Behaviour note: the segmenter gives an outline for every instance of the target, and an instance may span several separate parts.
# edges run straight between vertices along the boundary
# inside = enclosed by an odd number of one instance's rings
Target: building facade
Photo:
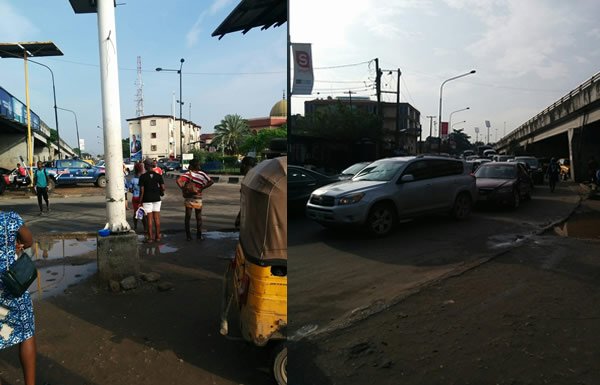
[[[170,158],[179,157],[182,152],[186,153],[195,149],[200,149],[200,136],[201,126],[185,119],[181,120],[169,115],[148,115],[126,120],[129,126],[130,140],[130,153],[132,158],[139,160],[146,158]],[[180,123],[183,136],[180,136]]]

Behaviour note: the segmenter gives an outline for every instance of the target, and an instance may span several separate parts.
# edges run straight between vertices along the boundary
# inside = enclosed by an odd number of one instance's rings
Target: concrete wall
[[[23,159],[27,160],[27,145],[25,137],[21,134],[3,134],[0,143],[0,166],[9,169],[15,168],[17,163],[22,163],[19,157],[23,157]]]

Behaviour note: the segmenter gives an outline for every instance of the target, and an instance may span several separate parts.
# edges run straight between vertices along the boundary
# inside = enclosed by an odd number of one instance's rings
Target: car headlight
[[[365,192],[361,193],[350,195],[340,198],[339,203],[339,205],[344,205],[353,204],[358,202],[365,196]]]

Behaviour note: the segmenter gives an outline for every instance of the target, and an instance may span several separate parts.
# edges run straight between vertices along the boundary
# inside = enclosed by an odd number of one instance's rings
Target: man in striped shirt
[[[212,185],[213,183],[212,179],[204,172],[200,170],[199,161],[200,160],[194,159],[190,161],[188,172],[180,176],[176,181],[177,185],[181,188],[184,200],[185,212],[185,228],[187,239],[188,241],[192,239],[190,223],[192,208],[195,212],[197,228],[197,239],[202,239],[201,228],[202,230],[202,219],[201,215],[202,207],[202,191]]]

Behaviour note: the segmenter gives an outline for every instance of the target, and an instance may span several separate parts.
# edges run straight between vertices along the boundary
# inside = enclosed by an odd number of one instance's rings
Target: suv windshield
[[[369,165],[357,174],[352,180],[373,181],[390,181],[405,164],[405,161],[387,161],[383,162],[379,162],[373,163]]]
[[[483,165],[474,173],[477,178],[505,179],[515,179],[517,175],[517,169],[511,165],[502,166],[492,165]]]

